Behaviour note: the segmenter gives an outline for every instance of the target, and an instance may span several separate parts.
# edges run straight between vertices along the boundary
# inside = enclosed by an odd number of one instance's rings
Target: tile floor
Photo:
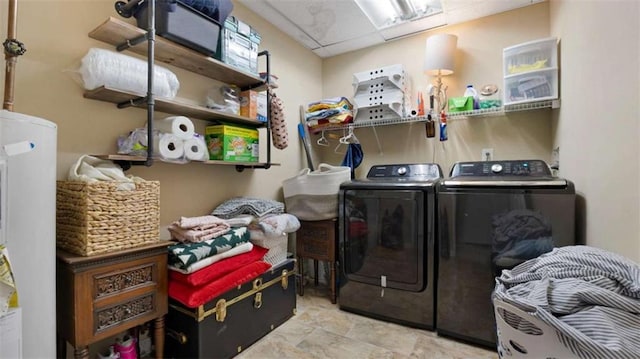
[[[306,285],[304,296],[297,296],[297,314],[236,357],[238,359],[286,359],[327,358],[336,359],[385,358],[402,359],[406,358],[453,359],[464,358],[485,359],[498,359],[498,353],[437,336],[435,332],[411,328],[377,320],[343,311],[329,301],[326,288]]]

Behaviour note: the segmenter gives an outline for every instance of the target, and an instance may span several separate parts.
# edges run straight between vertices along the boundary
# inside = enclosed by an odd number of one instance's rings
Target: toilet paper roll
[[[194,134],[194,125],[192,121],[188,118],[183,116],[171,116],[163,119],[154,120],[153,124],[155,130],[165,133],[170,133],[176,136],[182,140],[187,140],[192,138]]]
[[[179,138],[175,135],[171,133],[161,133],[157,136],[154,136],[154,153],[162,159],[175,160],[182,158],[184,155],[184,141]]]
[[[209,156],[207,147],[204,140],[200,137],[194,137],[184,141],[184,151],[186,159],[194,161],[204,161],[208,160]]]

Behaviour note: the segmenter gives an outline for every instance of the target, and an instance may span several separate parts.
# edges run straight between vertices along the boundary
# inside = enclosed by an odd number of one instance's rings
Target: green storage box
[[[227,124],[219,124],[205,127],[205,138],[209,153],[210,160],[219,160],[235,162],[257,162],[259,159],[259,135],[257,129]]]
[[[473,111],[473,96],[468,96],[466,97],[456,97],[448,99],[448,107],[450,113],[467,111]]]

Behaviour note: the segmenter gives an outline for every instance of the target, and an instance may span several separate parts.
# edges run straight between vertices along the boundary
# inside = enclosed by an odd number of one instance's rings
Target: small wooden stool
[[[336,233],[337,219],[333,219],[317,221],[300,221],[301,226],[296,233],[296,249],[298,260],[299,271],[300,275],[304,275],[304,258],[309,258],[314,260],[314,284],[318,286],[318,261],[327,261],[330,265],[330,298],[332,303],[335,304],[337,295],[336,290],[336,266],[337,243]],[[304,281],[300,280],[299,295],[304,296]]]

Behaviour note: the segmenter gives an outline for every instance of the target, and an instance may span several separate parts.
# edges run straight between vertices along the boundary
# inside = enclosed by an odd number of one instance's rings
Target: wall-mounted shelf
[[[178,114],[192,118],[207,120],[223,120],[236,123],[245,124],[257,127],[266,126],[266,123],[225,112],[215,110],[200,106],[180,102],[174,99],[166,99],[155,97],[155,110],[168,113]],[[117,104],[121,107],[131,106],[143,109],[147,107],[143,96],[129,92],[109,88],[104,86],[91,90],[84,91],[84,97],[86,98],[108,102]]]
[[[180,45],[161,37],[155,37],[155,60],[162,62],[229,84],[233,84],[243,89],[254,89],[258,91],[267,90],[265,82],[261,78],[237,69],[215,59]],[[110,16],[106,21],[89,33],[89,37],[116,46],[118,50],[127,49],[143,56],[147,56],[147,44],[144,40],[147,31],[126,22]]]
[[[106,21],[90,32],[89,37],[112,45],[119,51],[129,50],[147,58],[148,68],[148,88],[152,88],[152,74],[154,61],[163,62],[204,76],[226,84],[235,85],[244,90],[252,89],[258,91],[265,91],[270,83],[255,75],[245,72],[208,56],[161,37],[155,37],[155,31],[142,29],[136,26],[110,16]],[[274,165],[271,161],[271,127],[269,121],[264,122],[188,103],[174,99],[157,98],[151,91],[144,95],[103,87],[85,91],[83,97],[117,104],[118,108],[135,107],[147,109],[148,138],[152,136],[154,112],[159,111],[207,121],[218,120],[255,127],[265,127],[267,131],[266,162],[257,163],[216,161],[200,162],[205,164],[220,165],[234,165],[239,172],[247,168],[258,168],[267,169]],[[152,142],[148,143],[147,156],[102,155],[97,157],[114,161],[127,170],[133,165],[151,166],[154,160]],[[124,17],[131,16],[127,10],[145,0],[136,0],[122,5],[117,11]],[[266,58],[266,79],[270,79],[270,54],[266,51],[260,51],[257,56]],[[150,2],[148,13],[148,24],[155,24],[155,2]],[[271,112],[270,94],[267,92],[267,113]]]
[[[205,165],[226,165],[235,166],[240,171],[245,168],[256,168],[267,169],[271,166],[280,166],[280,163],[246,162],[242,162],[220,161],[209,160],[205,161],[192,161],[184,163],[177,163],[162,161],[160,162],[171,164],[180,164],[197,163]],[[95,157],[106,160],[110,160],[120,164],[124,168],[128,169],[133,165],[145,165],[147,158],[144,156],[138,156],[114,154],[109,154],[105,155],[93,155]]]
[[[549,108],[559,108],[560,104],[559,100],[550,100],[546,101],[542,101],[510,105],[496,108],[483,109],[452,113],[447,113],[447,120],[451,120],[474,117],[490,117],[501,116],[511,112],[526,111]],[[407,123],[422,122],[427,122],[427,116],[416,116],[418,117],[396,118],[392,119],[370,120],[342,125],[328,126],[321,129],[313,130],[309,129],[311,133],[319,133],[323,131],[338,130],[342,130],[346,128],[373,127],[387,125],[395,125]],[[437,116],[434,112],[431,117],[437,121]]]

